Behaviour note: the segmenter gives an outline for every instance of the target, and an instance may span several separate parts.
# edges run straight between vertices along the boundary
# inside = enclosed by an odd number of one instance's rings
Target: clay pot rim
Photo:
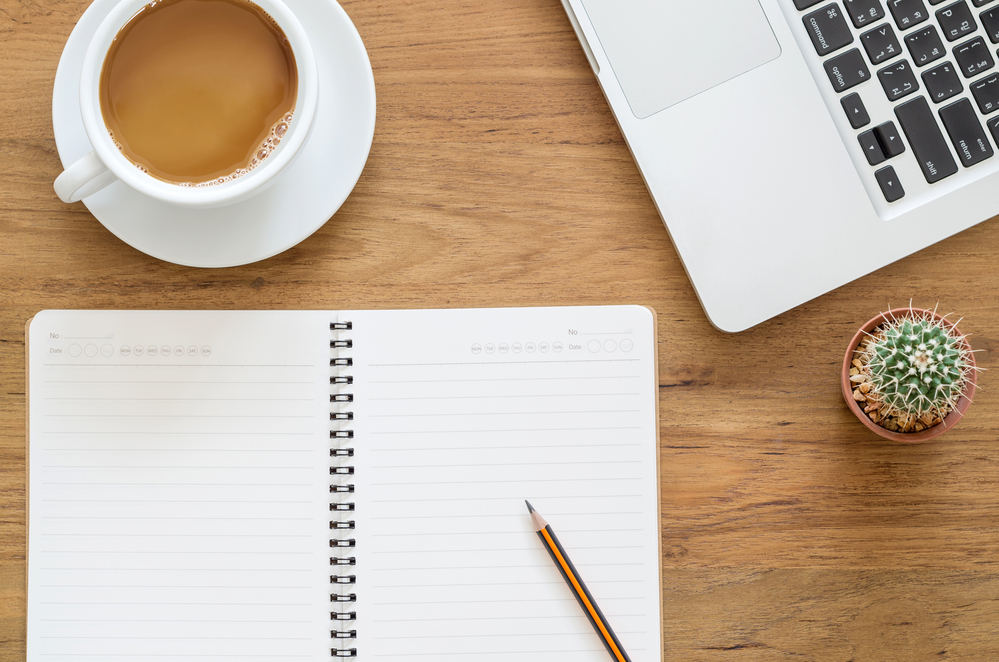
[[[972,369],[968,383],[956,407],[939,424],[919,432],[893,432],[875,423],[864,413],[859,404],[853,397],[853,391],[849,377],[854,353],[859,346],[863,338],[879,326],[895,318],[909,315],[928,314],[948,327],[960,331],[954,323],[932,310],[911,307],[895,308],[876,316],[860,327],[848,345],[843,361],[841,375],[841,387],[844,399],[850,409],[865,426],[883,438],[904,443],[916,443],[928,441],[942,434],[956,425],[962,418],[972,402],[971,396],[977,387],[977,370],[973,352],[969,354]],[[970,344],[963,340],[966,347],[971,350]]]

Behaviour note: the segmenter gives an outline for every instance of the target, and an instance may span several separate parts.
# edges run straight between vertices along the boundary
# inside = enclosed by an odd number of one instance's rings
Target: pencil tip
[[[530,503],[526,500],[525,499],[525,503],[527,506],[529,513],[533,513],[534,511],[534,509]]]

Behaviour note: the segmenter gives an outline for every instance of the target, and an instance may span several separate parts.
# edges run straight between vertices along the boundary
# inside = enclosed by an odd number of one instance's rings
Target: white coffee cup
[[[160,180],[139,169],[118,150],[104,122],[100,104],[99,85],[101,72],[106,55],[119,31],[140,9],[147,5],[148,0],[123,0],[114,8],[97,29],[84,58],[80,83],[80,98],[82,118],[87,135],[94,149],[71,165],[55,179],[54,187],[60,199],[66,202],[77,202],[119,180],[139,192],[161,201],[185,207],[218,207],[244,200],[265,189],[297,155],[311,133],[318,105],[319,85],[315,57],[306,32],[297,18],[280,0],[250,0],[275,20],[288,39],[297,67],[298,87],[293,120],[277,148],[260,164],[242,176],[221,184],[204,187],[181,186]]]

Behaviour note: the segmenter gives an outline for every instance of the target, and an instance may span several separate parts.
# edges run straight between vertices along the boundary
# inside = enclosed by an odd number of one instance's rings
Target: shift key
[[[928,183],[934,183],[958,172],[958,167],[925,98],[921,96],[900,105],[895,109],[895,113]]]

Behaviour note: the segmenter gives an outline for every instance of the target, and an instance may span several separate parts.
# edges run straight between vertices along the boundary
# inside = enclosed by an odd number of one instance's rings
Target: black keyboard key
[[[888,203],[893,202],[904,197],[905,193],[900,183],[892,166],[888,166],[875,172],[876,179]]]
[[[930,5],[937,5],[945,1],[946,0],[928,0]]]
[[[845,0],[845,7],[855,27],[860,28],[881,19],[885,16],[881,0]]]
[[[832,3],[816,11],[804,16],[802,20],[816,50],[819,55],[825,55],[841,48],[853,42],[853,35],[837,3]]]
[[[907,138],[927,182],[934,183],[957,172],[958,167],[954,160],[926,99],[921,96],[895,107],[895,114]]]
[[[975,82],[970,85],[973,94],[980,110],[982,114],[989,114],[999,109],[999,74],[994,74],[986,78]]]
[[[870,165],[874,166],[905,152],[905,146],[893,122],[890,121],[858,135],[858,140]]]
[[[983,27],[993,44],[999,43],[999,8],[992,8],[981,13],[980,17]]]
[[[873,129],[858,135],[858,140],[863,149],[869,164],[873,166],[882,163],[887,158]]]
[[[936,12],[936,16],[944,35],[948,41],[954,41],[976,30],[977,26],[972,13],[964,0],[959,1]]]
[[[924,72],[921,77],[931,100],[935,103],[939,103],[963,91],[963,85],[953,65],[949,61]]]
[[[803,10],[812,6],[813,6],[822,0],[794,0],[795,7],[799,10]]]
[[[986,123],[990,130],[996,142],[999,143],[999,117],[988,120]]]
[[[954,56],[962,73],[966,78],[970,78],[993,67],[995,63],[987,45],[980,36],[968,42],[957,46],[953,50]]]
[[[870,123],[870,116],[860,96],[856,93],[852,93],[841,98],[841,103],[851,125],[855,129],[860,128]]]
[[[940,116],[963,166],[969,167],[993,156],[993,150],[970,101],[965,98],[943,108],[939,111]]]
[[[989,3],[995,1],[993,0],[973,0],[973,2],[974,6],[979,7],[983,6]]]
[[[906,44],[916,66],[924,66],[944,56],[946,51],[934,25],[930,25],[914,32],[905,37]]]
[[[912,68],[906,60],[902,60],[878,71],[879,79],[889,100],[894,101],[903,97],[919,89],[919,86]]]
[[[861,41],[872,64],[878,64],[894,57],[901,52],[901,48],[890,25],[886,23],[860,35]]]
[[[859,50],[855,48],[840,55],[831,58],[824,63],[825,70],[834,89],[838,92],[846,90],[860,83],[870,79],[871,75]]]
[[[889,159],[899,155],[905,152],[905,146],[893,122],[889,121],[875,127],[874,131],[884,154]]]
[[[888,0],[888,4],[898,29],[903,31],[920,23],[928,19],[928,13],[922,0]]]

